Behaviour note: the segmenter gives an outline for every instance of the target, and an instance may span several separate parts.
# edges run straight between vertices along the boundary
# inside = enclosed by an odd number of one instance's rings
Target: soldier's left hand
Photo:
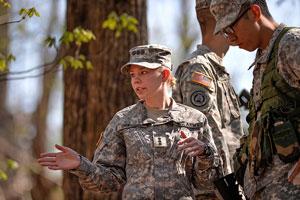
[[[178,145],[178,149],[179,151],[183,150],[185,154],[186,154],[192,157],[196,156],[200,156],[203,155],[205,148],[206,144],[201,141],[197,139],[192,137],[188,137],[188,138],[181,140],[177,143]]]

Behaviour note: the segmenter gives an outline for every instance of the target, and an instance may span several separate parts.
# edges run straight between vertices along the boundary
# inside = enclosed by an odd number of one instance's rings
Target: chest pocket
[[[153,154],[152,149],[152,136],[149,131],[148,128],[149,130],[150,125],[121,125],[123,126],[119,127],[119,132],[122,136],[123,137],[126,148],[126,160],[127,164],[146,163],[146,161],[151,159]]]
[[[179,131],[184,131],[187,137],[193,137],[198,138],[199,134],[201,131],[201,124],[177,123],[171,121],[165,124],[151,125],[147,125],[125,126],[120,130],[126,146],[127,162],[128,164],[139,163],[143,164],[152,159],[154,154],[160,157],[168,157],[172,159],[177,159],[179,155],[177,151],[177,142],[181,139]],[[154,137],[158,138],[159,137],[166,141],[166,144],[161,147],[155,145]]]
[[[234,120],[240,117],[239,109],[239,105],[238,98],[231,84],[230,83],[229,75],[226,74],[217,81],[218,87],[218,105],[222,105],[219,109],[221,115],[225,124],[229,124]]]

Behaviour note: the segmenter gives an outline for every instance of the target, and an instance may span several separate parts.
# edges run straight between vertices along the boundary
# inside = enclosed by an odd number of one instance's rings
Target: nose
[[[132,83],[137,84],[141,82],[141,80],[139,76],[140,75],[135,75],[135,76],[131,78],[132,82]]]

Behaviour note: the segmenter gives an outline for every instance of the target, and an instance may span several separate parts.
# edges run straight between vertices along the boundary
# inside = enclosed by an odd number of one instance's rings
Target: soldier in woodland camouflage
[[[136,47],[130,50],[130,62],[121,68],[123,73],[130,74],[132,87],[140,100],[137,104],[128,107],[116,113],[103,134],[103,138],[95,152],[94,158],[92,162],[69,148],[57,145],[55,146],[63,152],[55,153],[44,153],[38,161],[42,165],[54,170],[59,169],[69,170],[79,177],[80,183],[84,189],[89,190],[106,192],[123,190],[122,198],[130,200],[140,199],[156,199],[185,200],[194,199],[192,187],[204,190],[213,190],[212,182],[222,172],[219,168],[220,162],[206,117],[200,112],[192,108],[176,103],[168,94],[169,87],[173,85],[174,79],[171,74],[171,53],[169,49],[159,45],[146,45]]]
[[[231,45],[237,45],[241,48],[251,52],[258,49],[255,61],[252,66],[255,66],[253,72],[253,85],[251,95],[250,108],[250,112],[247,118],[249,125],[249,136],[243,147],[237,153],[237,159],[245,172],[241,173],[243,179],[245,192],[249,199],[274,199],[285,200],[300,199],[300,187],[299,182],[300,160],[299,162],[300,152],[299,142],[300,136],[300,39],[300,29],[295,27],[294,28],[275,22],[268,10],[267,4],[265,0],[212,0],[211,6],[211,10],[217,22],[215,29],[215,33],[221,33],[228,41]],[[294,170],[291,168],[295,166]]]
[[[233,162],[231,159],[235,151],[239,146],[239,140],[243,135],[243,131],[240,114],[238,98],[230,82],[230,76],[222,63],[222,59],[229,47],[225,39],[221,36],[215,36],[213,33],[215,25],[215,20],[210,12],[209,7],[212,0],[196,0],[196,11],[202,34],[202,44],[197,46],[197,50],[192,53],[178,68],[175,75],[178,82],[177,86],[173,93],[173,98],[178,102],[192,107],[204,113],[208,119],[209,124],[212,128],[212,133],[219,153],[223,161],[224,174],[228,174],[232,172]]]

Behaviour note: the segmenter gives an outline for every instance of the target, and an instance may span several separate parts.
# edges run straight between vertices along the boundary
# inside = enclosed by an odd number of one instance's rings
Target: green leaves
[[[83,43],[87,43],[92,41],[96,39],[96,38],[92,31],[80,27],[76,27],[73,31],[65,31],[64,33],[59,40],[59,45],[65,45],[66,49],[70,49],[71,45],[72,46],[72,50],[70,51],[74,52],[74,56],[72,55],[66,55],[59,59],[59,64],[63,66],[64,70],[65,68],[70,67],[77,70],[78,69],[85,69],[89,70],[93,69],[93,65],[90,61],[86,59],[85,55],[81,54],[80,55],[80,50]],[[48,36],[45,40],[45,44],[49,47],[53,47],[57,48],[57,42],[55,38],[50,36]]]
[[[37,10],[33,7],[28,9],[24,8],[20,9],[19,14],[22,18],[18,20],[7,22],[0,24],[0,26],[9,24],[18,23],[22,21],[27,17],[31,18],[31,17],[35,16],[39,17],[40,15]],[[0,52],[0,72],[3,72],[8,70],[8,64],[16,59],[12,54],[10,54],[7,56],[6,57],[2,55],[2,52]],[[6,8],[11,8],[11,4],[6,1],[8,0],[0,0],[0,5],[1,5]]]
[[[138,26],[138,20],[134,17],[131,16],[126,13],[121,14],[123,15],[118,16],[116,12],[111,12],[108,16],[108,17],[102,24],[102,28],[112,30],[110,31],[115,31],[115,37],[118,38],[120,37],[122,32],[125,30],[127,30],[134,33],[137,33],[138,31],[137,24]]]
[[[117,26],[118,20],[118,16],[115,12],[111,12],[108,16],[108,18],[103,22],[102,27],[102,28],[106,28],[111,30],[115,30]]]
[[[8,64],[16,59],[14,55],[10,54],[5,57],[3,56],[0,57],[0,72],[7,71],[8,69]]]
[[[66,56],[60,60],[60,64],[63,65],[64,69],[67,69],[65,68],[70,67],[74,69],[82,69],[87,68],[85,69],[89,70],[93,69],[93,67],[92,63],[88,60],[85,59],[87,58],[83,55],[81,55],[77,58],[72,56]]]
[[[7,161],[7,165],[8,169],[15,170],[19,168],[19,166],[18,162],[15,161],[11,159],[8,159]]]
[[[47,47],[52,47],[56,45],[56,38],[54,37],[49,36],[44,40],[46,41],[44,41]]]
[[[9,178],[8,177],[6,173],[2,170],[0,168],[0,180],[5,181]]]
[[[5,8],[11,8],[11,4],[5,0],[0,0],[0,5],[1,5]]]
[[[7,181],[8,179],[8,175],[7,175],[10,170],[15,170],[19,168],[19,163],[11,159],[7,159],[6,162],[3,162],[3,160],[0,164],[1,164],[0,173],[0,182],[1,180],[3,181]]]
[[[30,17],[37,16],[35,17],[40,17],[40,15],[38,11],[33,7],[28,9],[24,8],[20,9],[19,13],[20,17],[21,15],[23,19],[27,17],[32,18]]]
[[[94,69],[92,64],[89,60],[88,61],[84,55],[80,54],[80,50],[81,46],[83,43],[87,43],[91,41],[96,39],[96,38],[92,31],[78,27],[71,32],[67,31],[66,31],[60,39],[61,44],[66,45],[67,48],[69,48],[71,44],[75,44],[76,47],[75,52],[75,56],[73,56],[69,55],[62,58],[59,62],[64,68],[65,70],[68,66],[74,69],[82,69],[86,68],[87,70]],[[49,45],[53,42],[53,38],[49,38],[45,41],[47,41]]]
[[[63,35],[60,40],[62,43],[63,44],[69,46],[71,42],[72,43],[74,42],[77,46],[81,46],[82,43],[87,43],[91,41],[91,40],[95,40],[96,38],[92,31],[86,29],[80,28],[82,27],[77,27],[71,32],[66,31]]]

